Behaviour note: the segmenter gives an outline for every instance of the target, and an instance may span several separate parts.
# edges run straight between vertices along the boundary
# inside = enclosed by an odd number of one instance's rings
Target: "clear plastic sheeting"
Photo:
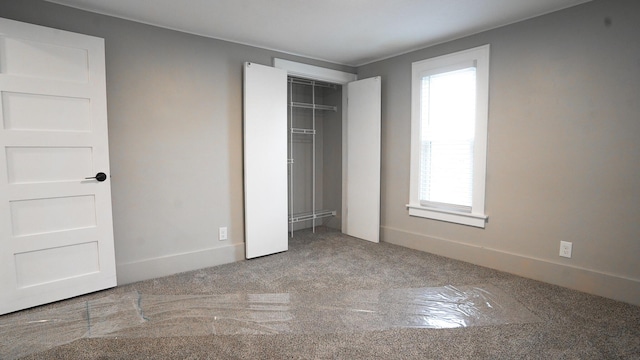
[[[124,327],[134,326],[144,321],[139,315],[139,308],[136,304],[141,297],[136,293],[129,293],[122,295],[111,295],[95,300],[64,305],[40,310],[36,308],[8,315],[0,316],[0,359],[14,359],[69,343],[79,339],[100,336],[119,331]]]
[[[0,317],[0,358],[16,358],[38,352],[84,338],[119,337],[132,338],[248,334],[314,334],[356,332],[405,328],[422,328],[437,329],[537,322],[537,317],[507,294],[492,285],[456,287],[450,286],[440,287],[295,294],[291,293],[205,295],[146,295],[133,292],[119,295],[111,295],[100,299],[40,310],[36,309]]]

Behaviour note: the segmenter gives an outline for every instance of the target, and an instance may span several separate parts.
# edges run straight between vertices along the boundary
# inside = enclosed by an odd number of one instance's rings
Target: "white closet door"
[[[347,88],[348,93],[347,142],[347,221],[346,234],[373,242],[379,242],[380,206],[381,111],[381,77],[375,77],[348,83]]]
[[[14,311],[99,290],[116,285],[116,275],[111,206],[107,128],[104,40],[96,38],[4,19],[0,19],[0,302],[0,314]]]
[[[245,63],[244,68],[244,183],[245,205],[245,242],[247,259],[258,257],[288,250],[287,167],[287,76],[286,71],[253,63]]]

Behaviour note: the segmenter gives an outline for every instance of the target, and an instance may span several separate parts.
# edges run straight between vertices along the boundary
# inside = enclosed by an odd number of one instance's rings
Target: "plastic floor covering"
[[[312,293],[229,294],[219,295],[148,295],[131,292],[45,310],[11,314],[0,318],[0,358],[13,359],[42,351],[83,338],[122,337],[142,338],[157,337],[253,334],[313,334],[373,331],[397,328],[421,328],[438,329],[538,322],[538,318],[508,295],[492,285],[458,287],[450,286],[440,287]]]

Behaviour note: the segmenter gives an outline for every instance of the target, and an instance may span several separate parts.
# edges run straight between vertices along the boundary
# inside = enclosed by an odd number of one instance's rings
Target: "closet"
[[[288,122],[288,210],[289,234],[292,238],[295,230],[310,228],[315,232],[316,227],[322,225],[341,229],[340,217],[342,198],[342,116],[342,86],[326,82],[290,76],[288,80],[287,118]]]
[[[373,242],[379,242],[380,221],[381,77],[376,77],[360,80],[353,74],[275,58],[273,67],[254,63],[244,63],[243,106],[243,126],[245,257],[249,259],[288,250],[288,240],[295,230],[323,225],[340,229],[343,233]]]

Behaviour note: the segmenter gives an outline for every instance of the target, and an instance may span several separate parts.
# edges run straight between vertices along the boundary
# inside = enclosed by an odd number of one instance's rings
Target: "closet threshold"
[[[294,214],[289,216],[289,224],[305,221],[316,219],[324,218],[333,216],[337,215],[335,210],[315,210],[317,211]]]
[[[290,102],[290,105],[295,108],[302,108],[318,110],[334,111],[335,113],[337,110],[337,106],[324,105],[308,103],[298,102]]]

